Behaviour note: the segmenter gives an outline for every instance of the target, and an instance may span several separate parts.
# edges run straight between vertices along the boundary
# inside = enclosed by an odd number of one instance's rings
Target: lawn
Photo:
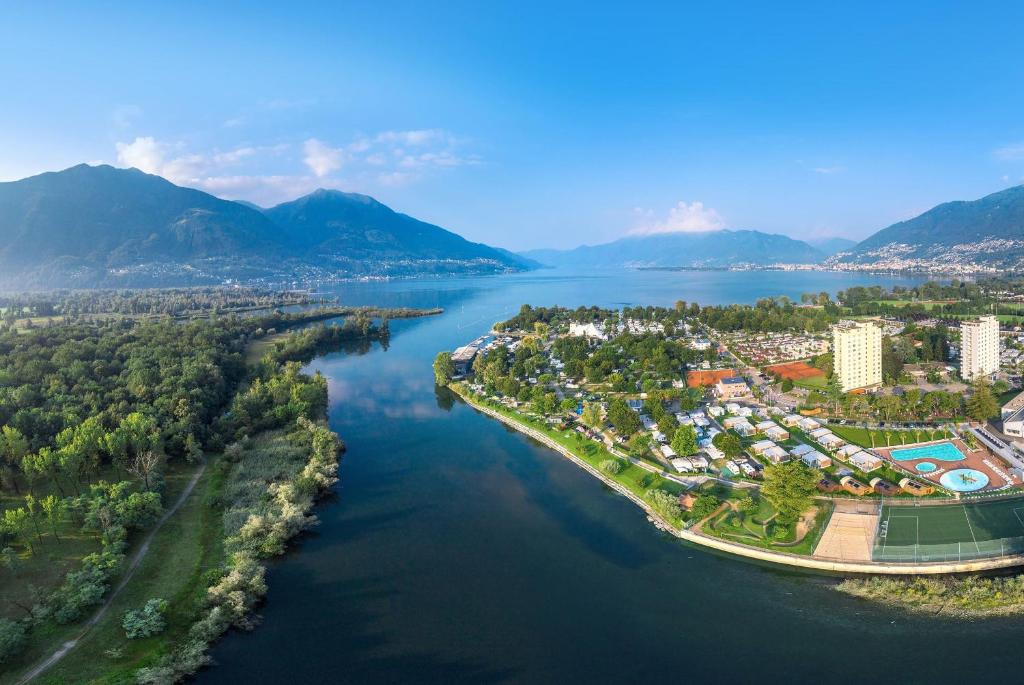
[[[828,428],[839,437],[853,444],[868,448],[898,446],[943,439],[949,437],[943,429],[924,429],[901,431],[886,429],[868,429],[858,426],[828,424]]]
[[[765,527],[765,523],[774,513],[772,508],[764,499],[758,498],[758,511],[748,515],[727,508],[703,526],[703,532],[722,539],[765,549],[800,555],[811,555],[826,526],[834,507],[832,502],[824,500],[816,500],[814,505],[816,509],[813,522],[806,534],[799,542],[795,541],[796,533],[795,526],[789,526],[781,536],[776,537],[771,522]]]
[[[818,376],[813,376],[793,381],[795,386],[813,390],[821,390],[827,386],[827,379],[823,374]]]

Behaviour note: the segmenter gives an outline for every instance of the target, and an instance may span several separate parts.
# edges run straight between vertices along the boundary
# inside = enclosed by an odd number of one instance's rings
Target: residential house
[[[831,433],[827,434],[818,439],[819,444],[831,451],[833,451],[845,445],[845,441]]]
[[[894,496],[900,494],[900,488],[879,477],[874,477],[869,482],[870,487],[877,493],[886,496]]]
[[[797,424],[803,431],[808,432],[821,428],[821,423],[810,417],[804,417],[799,419],[798,424]]]
[[[789,439],[790,433],[784,429],[778,426],[773,426],[765,431],[766,436],[770,439],[779,442],[784,441]]]
[[[720,379],[715,386],[715,392],[718,397],[726,400],[750,395],[750,390],[745,380],[742,377],[734,376]]]
[[[849,493],[859,496],[863,496],[870,493],[871,489],[851,476],[843,476],[840,480],[840,485]]]
[[[883,463],[880,458],[865,451],[861,451],[849,457],[848,462],[856,468],[864,472],[868,473],[882,467]]]
[[[782,447],[776,445],[764,451],[762,456],[776,464],[788,461],[790,457],[789,453]]]
[[[831,458],[816,450],[812,450],[800,456],[801,460],[810,467],[817,468],[826,468],[831,466],[832,462]]]
[[[756,455],[761,455],[770,448],[778,446],[772,440],[762,440],[752,444],[750,447],[751,451]]]
[[[923,484],[909,478],[904,478],[899,481],[899,486],[903,492],[915,496],[926,496],[932,494],[935,490],[934,486]]]
[[[789,427],[795,427],[799,426],[802,419],[799,415],[793,414],[788,414],[782,417],[781,422],[784,426]]]

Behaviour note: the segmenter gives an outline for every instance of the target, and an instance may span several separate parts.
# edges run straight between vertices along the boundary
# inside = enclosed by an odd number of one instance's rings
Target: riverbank
[[[535,439],[566,457],[613,489],[623,494],[645,511],[658,527],[684,541],[740,557],[773,564],[843,575],[939,575],[976,572],[1024,566],[1024,555],[1018,555],[959,562],[904,563],[884,562],[852,562],[798,555],[752,547],[709,536],[680,525],[671,525],[639,495],[614,480],[575,454],[567,447],[558,443],[539,431],[510,416],[485,405],[455,382],[447,386],[475,409]]]
[[[836,586],[837,591],[859,598],[896,605],[913,613],[935,616],[950,616],[960,618],[977,618],[1024,615],[1024,576],[1016,576],[988,578],[973,576],[958,578],[920,578],[908,579],[886,578],[848,579]]]

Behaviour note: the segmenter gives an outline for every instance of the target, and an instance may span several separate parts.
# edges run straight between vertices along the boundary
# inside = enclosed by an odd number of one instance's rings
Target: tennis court
[[[990,502],[965,504],[900,506],[885,505],[882,509],[872,557],[874,561],[904,562],[957,561],[1024,553],[1024,498],[1015,498]]]

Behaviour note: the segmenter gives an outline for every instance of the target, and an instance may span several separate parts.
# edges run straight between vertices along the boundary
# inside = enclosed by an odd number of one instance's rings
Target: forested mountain
[[[914,218],[894,224],[877,232],[847,252],[838,255],[830,261],[838,265],[870,265],[918,267],[954,266],[967,269],[973,266],[992,268],[1019,268],[1024,262],[1024,186],[1017,186],[971,201],[958,201],[943,203]]]
[[[738,264],[811,263],[820,261],[826,255],[805,242],[782,235],[746,230],[722,230],[696,233],[670,233],[627,237],[606,244],[579,247],[569,250],[533,250],[521,254],[543,264],[554,266],[569,265],[591,267],[646,266],[651,267],[725,267]]]
[[[226,280],[259,281],[320,280],[354,276],[460,272],[491,273],[529,268],[529,262],[504,251],[464,240],[456,234],[396,212],[367,196],[322,190],[265,211],[247,203],[227,201],[137,170],[82,164],[60,172],[52,172],[0,185],[0,288],[118,285],[178,285],[216,283]]]
[[[857,243],[857,241],[841,237],[831,237],[811,240],[806,241],[812,246],[827,255],[832,255],[839,252],[851,250]]]

